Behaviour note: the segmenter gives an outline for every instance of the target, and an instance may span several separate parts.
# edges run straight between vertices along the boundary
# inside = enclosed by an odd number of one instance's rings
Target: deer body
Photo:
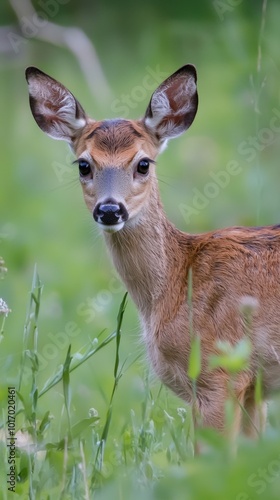
[[[209,370],[209,357],[218,352],[217,341],[222,340],[234,345],[246,335],[250,337],[252,348],[250,367],[235,377],[233,389],[238,402],[244,406],[254,426],[261,427],[260,416],[254,400],[254,390],[258,369],[262,367],[264,391],[266,395],[280,386],[280,226],[261,228],[231,228],[200,235],[192,235],[179,231],[167,220],[161,204],[155,170],[155,159],[165,146],[167,140],[180,134],[190,126],[197,111],[196,73],[193,66],[188,64],[166,79],[153,94],[144,118],[137,121],[118,119],[99,122],[88,118],[80,104],[64,86],[35,68],[27,69],[31,109],[38,124],[50,137],[66,140],[76,154],[85,201],[96,222],[104,231],[105,240],[117,271],[124,282],[138,309],[143,327],[143,334],[150,360],[161,380],[188,403],[193,399],[192,383],[187,374],[192,331],[201,337],[202,370],[198,378],[195,403],[200,411],[203,423],[221,430],[224,428],[224,406],[228,391],[229,375],[222,369]],[[252,323],[249,329],[241,310],[248,297],[252,302]],[[237,404],[235,422],[237,429],[241,423],[241,411]],[[192,277],[192,299],[188,301],[188,288],[190,269]],[[254,432],[248,421],[243,424],[248,433]]]
[[[265,396],[280,387],[280,338],[279,334],[280,316],[279,308],[280,298],[279,270],[280,266],[280,230],[279,226],[263,229],[261,240],[258,229],[233,228],[201,235],[189,235],[176,230],[165,218],[161,224],[157,220],[152,232],[150,225],[148,233],[143,229],[139,235],[125,230],[105,237],[116,267],[139,310],[143,326],[144,338],[153,367],[162,381],[187,402],[192,402],[192,385],[187,375],[188,360],[190,351],[190,312],[187,298],[188,290],[188,272],[192,269],[193,290],[191,302],[194,332],[199,332],[202,352],[202,371],[197,383],[197,402],[205,425],[223,428],[224,403],[227,395],[228,375],[221,370],[209,371],[208,364],[209,356],[218,352],[216,344],[218,340],[228,341],[232,344],[245,337],[246,327],[242,310],[243,300],[251,297],[257,299],[253,303],[252,334],[251,338],[253,349],[250,370],[240,373],[235,381],[235,394],[258,426],[258,415],[255,407],[250,411],[253,404],[255,382],[258,369],[263,366],[263,388]]]

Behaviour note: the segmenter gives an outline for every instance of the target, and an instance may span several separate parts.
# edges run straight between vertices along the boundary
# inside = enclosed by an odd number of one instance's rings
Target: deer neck
[[[186,271],[186,253],[184,249],[183,234],[168,221],[163,211],[157,188],[154,187],[150,199],[149,206],[144,210],[139,219],[134,225],[124,227],[121,231],[110,234],[105,234],[106,243],[112,256],[114,264],[142,316],[147,319],[155,308],[155,305],[165,301],[168,309],[173,310],[173,298],[176,302],[181,288],[186,282],[185,277]],[[170,297],[170,286],[172,282],[172,295]]]

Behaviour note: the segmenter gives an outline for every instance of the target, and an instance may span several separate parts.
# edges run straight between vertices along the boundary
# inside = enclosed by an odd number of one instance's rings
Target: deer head
[[[185,65],[164,81],[154,92],[143,118],[135,121],[122,119],[96,121],[88,117],[83,108],[70,91],[60,83],[36,68],[30,67],[25,71],[29,89],[31,110],[39,127],[52,138],[67,141],[77,157],[80,179],[86,204],[98,225],[106,232],[115,232],[127,227],[131,227],[141,220],[146,219],[152,205],[152,210],[160,210],[159,205],[152,203],[152,198],[157,199],[155,161],[157,156],[164,148],[168,140],[181,134],[190,126],[196,114],[198,102],[196,86],[196,71],[193,65]]]

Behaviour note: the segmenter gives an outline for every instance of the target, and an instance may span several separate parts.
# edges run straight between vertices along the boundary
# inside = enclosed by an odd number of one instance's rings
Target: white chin
[[[114,233],[119,231],[123,228],[125,223],[124,222],[120,222],[120,223],[112,225],[107,225],[98,223],[98,225],[102,230],[103,231],[107,233]]]

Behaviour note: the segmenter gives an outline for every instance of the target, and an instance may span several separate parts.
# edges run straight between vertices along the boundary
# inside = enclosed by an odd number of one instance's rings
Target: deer
[[[280,225],[261,227],[230,227],[199,234],[189,234],[178,229],[168,220],[161,202],[156,171],[156,158],[166,147],[168,140],[179,136],[189,128],[195,117],[198,105],[197,74],[194,65],[188,64],[179,69],[161,83],[152,95],[144,116],[136,120],[118,118],[99,121],[89,117],[79,102],[65,86],[35,67],[27,68],[26,73],[32,114],[39,127],[53,139],[66,141],[76,156],[80,181],[86,205],[104,236],[106,245],[115,267],[138,310],[149,361],[159,379],[177,395],[196,409],[199,416],[199,425],[212,428],[221,433],[227,432],[224,407],[228,396],[230,375],[223,367],[209,368],[209,358],[219,352],[218,342],[226,342],[235,347],[247,334],[252,345],[248,366],[236,374],[231,387],[236,403],[234,411],[234,433],[244,432],[249,436],[256,436],[265,426],[267,399],[280,385]],[[192,338],[191,331],[198,335],[201,343],[201,369],[196,381],[195,393],[188,372]],[[253,301],[250,329],[246,334],[246,319],[241,309],[245,297]],[[257,374],[261,368],[263,401],[257,404],[255,397]],[[191,285],[191,301],[187,300]]]

